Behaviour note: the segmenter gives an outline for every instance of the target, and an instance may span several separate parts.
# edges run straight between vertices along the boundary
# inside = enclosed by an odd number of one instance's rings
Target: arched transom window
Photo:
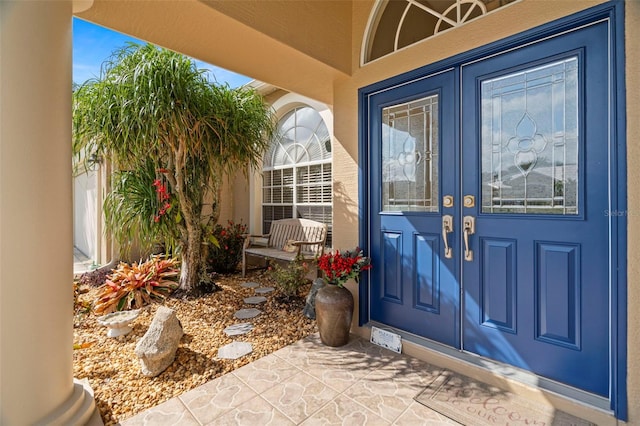
[[[332,192],[331,143],[329,131],[319,113],[312,108],[307,106],[294,109],[282,117],[278,124],[276,135],[264,159],[263,168],[263,232],[268,233],[272,221],[285,218],[307,218],[327,224],[329,229],[328,244],[330,245],[332,222]]]
[[[366,63],[386,55],[447,30],[461,25],[517,0],[380,0],[377,5],[370,19],[363,60]]]

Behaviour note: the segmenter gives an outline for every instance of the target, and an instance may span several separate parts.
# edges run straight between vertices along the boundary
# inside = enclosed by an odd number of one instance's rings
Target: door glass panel
[[[496,78],[485,80],[481,83],[482,163],[482,213],[512,213],[578,215],[578,57],[571,58],[528,69]]]
[[[384,108],[382,114],[382,212],[402,211],[437,212],[439,208],[438,201],[438,95],[433,95],[418,100]]]

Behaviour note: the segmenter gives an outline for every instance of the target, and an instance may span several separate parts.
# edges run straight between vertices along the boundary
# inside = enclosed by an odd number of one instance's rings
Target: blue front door
[[[605,397],[609,396],[610,376],[609,338],[610,242],[608,215],[610,163],[607,23],[599,23],[471,62],[463,62],[437,75],[425,76],[369,95],[369,165],[372,177],[369,200],[370,248],[375,267],[371,274],[370,319],[449,346],[520,367],[541,376]]]
[[[447,234],[448,257],[443,254],[446,250],[442,234],[443,221],[450,220],[453,229],[453,206],[441,206],[442,194],[453,194],[456,189],[455,168],[455,103],[454,98],[455,72],[446,71],[372,96],[371,147],[371,168],[378,171],[370,187],[372,204],[371,223],[372,227],[371,250],[376,267],[372,272],[371,315],[372,319],[451,346],[459,346],[459,315],[460,297],[456,261],[453,255],[453,232]]]

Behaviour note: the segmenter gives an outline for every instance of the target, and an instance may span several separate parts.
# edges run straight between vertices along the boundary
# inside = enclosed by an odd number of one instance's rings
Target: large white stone
[[[141,339],[136,346],[135,351],[140,360],[142,372],[145,376],[153,377],[158,375],[168,367],[173,361],[181,338],[183,334],[183,329],[174,311],[164,306],[160,306],[157,311],[151,324],[147,332]]]

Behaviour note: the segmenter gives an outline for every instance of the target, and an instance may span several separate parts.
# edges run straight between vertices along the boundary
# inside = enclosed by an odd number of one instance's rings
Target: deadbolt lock
[[[443,198],[443,206],[448,208],[454,206],[454,200],[453,196],[449,195],[445,195]]]
[[[464,197],[463,204],[464,202],[464,207],[468,208],[476,206],[475,205],[475,197],[472,195],[465,195]]]

